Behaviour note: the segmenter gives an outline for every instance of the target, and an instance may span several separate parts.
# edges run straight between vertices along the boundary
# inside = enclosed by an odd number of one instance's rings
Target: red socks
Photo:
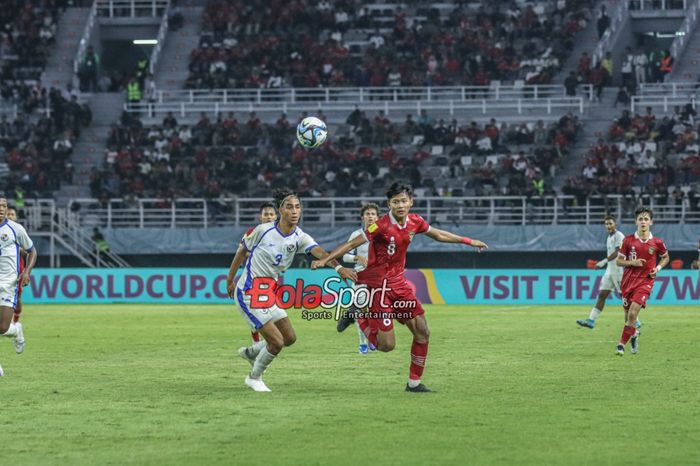
[[[13,323],[14,323],[18,322],[20,317],[21,311],[15,310],[13,316]]]
[[[259,332],[253,331],[251,333],[252,340],[255,342],[259,342],[260,340],[260,336]]]
[[[620,344],[625,345],[629,340],[635,333],[637,329],[633,326],[631,326],[625,325],[620,339]]]
[[[425,366],[429,343],[420,343],[413,341],[411,349],[411,361],[409,373],[409,379],[414,380],[420,380]]]
[[[378,330],[370,328],[368,319],[364,318],[359,318],[357,321],[359,326],[362,331],[367,337],[368,341],[375,347],[378,345],[377,340],[377,336]]]

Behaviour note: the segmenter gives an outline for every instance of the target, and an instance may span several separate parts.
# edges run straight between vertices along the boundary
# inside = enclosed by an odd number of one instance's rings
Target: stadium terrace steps
[[[90,8],[67,8],[65,12],[60,17],[57,28],[55,47],[48,58],[47,64],[41,78],[42,85],[45,87],[57,87],[64,89],[67,84],[72,81],[74,75],[73,68],[74,59],[77,53],[81,38],[90,13]]]
[[[669,82],[692,83],[700,81],[700,26],[696,26],[681,56],[680,60],[676,60],[674,69],[667,80]]]
[[[155,74],[157,88],[165,90],[182,89],[187,78],[191,51],[198,47],[201,30],[201,23],[205,7],[197,7],[182,7],[181,11],[185,19],[183,27],[176,31],[170,30],[167,35]]]
[[[593,103],[589,106],[587,114],[581,119],[583,126],[579,138],[572,147],[569,155],[555,177],[554,186],[560,188],[564,185],[567,178],[580,175],[582,166],[585,161],[588,151],[601,137],[607,140],[606,135],[614,120],[618,118],[626,108],[630,106],[620,105],[613,107],[618,91],[617,87],[606,87],[603,91],[600,102]]]
[[[82,131],[75,145],[71,161],[74,167],[73,174],[73,184],[67,185],[62,185],[60,190],[55,193],[55,198],[59,205],[64,205],[70,198],[81,197],[90,197],[91,193],[89,189],[90,173],[93,168],[101,169],[105,154],[106,144],[111,124],[117,121],[122,111],[125,98],[124,93],[97,93],[93,95],[85,94],[93,113],[93,120],[90,126]]]

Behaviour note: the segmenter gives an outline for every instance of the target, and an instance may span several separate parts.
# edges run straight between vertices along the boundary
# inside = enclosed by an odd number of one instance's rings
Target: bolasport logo
[[[285,310],[292,308],[311,310],[319,310],[323,312],[334,311],[336,320],[340,315],[341,309],[353,306],[358,309],[390,308],[396,311],[416,309],[417,303],[415,299],[391,299],[390,295],[392,290],[385,279],[381,286],[370,288],[362,284],[347,286],[340,277],[330,277],[325,280],[322,285],[314,284],[305,284],[303,280],[299,279],[293,284],[285,284],[279,285],[273,278],[259,277],[253,279],[251,288],[244,293],[250,297],[250,308],[268,308],[275,306]]]

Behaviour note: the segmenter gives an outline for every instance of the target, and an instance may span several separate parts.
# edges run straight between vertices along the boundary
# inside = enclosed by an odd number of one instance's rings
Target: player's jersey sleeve
[[[269,228],[270,228],[271,224],[261,224],[248,231],[243,237],[241,242],[246,250],[250,252],[260,240],[263,233]]]
[[[667,247],[662,239],[658,239],[657,244],[657,255],[662,256],[668,253]]]
[[[298,242],[299,248],[305,252],[303,253],[309,254],[311,250],[319,244],[308,234],[304,232],[301,232]]]
[[[621,248],[625,238],[624,234],[618,231],[615,235],[613,243],[613,247],[617,249]]]
[[[423,233],[430,231],[430,226],[427,221],[424,220],[421,216],[417,214],[413,216],[412,220],[415,222],[416,226],[416,233],[420,234]]]
[[[21,248],[28,252],[30,252],[34,247],[33,242],[22,225],[16,224],[16,230],[17,242]]]
[[[622,244],[618,252],[618,256],[620,256],[624,258],[624,259],[628,259],[628,258],[630,251],[630,237],[626,237],[622,242]]]
[[[356,248],[346,253],[343,257],[343,261],[347,263],[351,263],[354,262],[355,257],[357,254],[357,248]],[[353,239],[362,234],[363,234],[363,229],[359,229],[352,232],[347,241],[348,242],[352,241]]]
[[[383,218],[374,223],[369,225],[363,232],[364,235],[367,241],[371,241],[382,234],[385,227],[384,226],[385,222],[383,221],[384,217]]]
[[[255,227],[251,227],[250,229],[246,231],[246,232],[243,236],[240,242],[240,244],[244,246],[245,247],[244,241],[245,237],[249,236],[255,229]]]

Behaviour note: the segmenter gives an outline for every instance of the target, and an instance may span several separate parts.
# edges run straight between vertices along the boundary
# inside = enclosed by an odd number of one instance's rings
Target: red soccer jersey
[[[361,274],[363,283],[370,285],[380,285],[385,277],[391,282],[403,279],[405,268],[406,254],[411,241],[415,235],[429,231],[430,225],[419,215],[409,213],[403,224],[399,224],[395,218],[389,213],[380,218],[377,222],[368,226],[364,232],[365,236],[370,243],[369,248],[368,266]]]
[[[650,232],[649,238],[643,242],[636,233],[626,236],[620,249],[619,254],[628,260],[643,259],[646,261],[643,267],[625,267],[621,285],[621,290],[623,294],[641,286],[648,286],[650,290],[653,285],[654,281],[649,275],[657,265],[657,255],[662,256],[667,253],[667,249],[662,239],[653,237]]]

